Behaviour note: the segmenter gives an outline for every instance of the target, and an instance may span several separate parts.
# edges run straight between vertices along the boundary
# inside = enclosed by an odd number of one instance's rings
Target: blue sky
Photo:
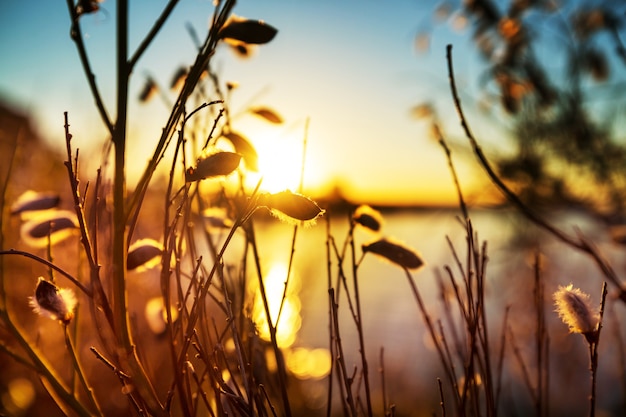
[[[348,185],[348,196],[362,201],[413,203],[445,201],[453,202],[455,196],[444,156],[438,145],[429,138],[426,127],[410,117],[410,108],[421,102],[434,101],[453,131],[457,124],[447,86],[445,44],[454,43],[460,85],[468,88],[481,67],[474,55],[466,53],[471,46],[470,34],[452,30],[447,23],[434,24],[432,18],[437,1],[397,0],[391,6],[385,2],[365,0],[314,1],[306,0],[291,1],[283,0],[252,1],[241,0],[235,8],[235,14],[249,18],[262,19],[278,29],[278,34],[272,42],[259,48],[251,59],[241,60],[224,47],[218,51],[213,62],[225,79],[240,82],[231,105],[236,109],[251,105],[267,105],[285,116],[285,126],[271,128],[253,120],[241,119],[239,129],[254,142],[263,158],[264,141],[275,141],[274,150],[289,142],[297,160],[307,117],[310,121],[305,184],[313,185],[324,181],[339,180]],[[0,4],[0,97],[34,116],[37,130],[53,143],[63,146],[63,112],[68,110],[76,145],[87,151],[95,142],[94,150],[99,150],[106,137],[82,72],[74,45],[69,36],[69,18],[64,1],[28,2],[9,0]],[[182,0],[164,29],[138,65],[133,75],[131,98],[137,98],[147,73],[166,86],[177,67],[193,63],[195,49],[184,26],[189,22],[203,38],[213,6],[209,0]],[[82,17],[81,24],[97,81],[108,104],[114,102],[114,2],[105,1],[99,13]],[[133,103],[131,110],[129,152],[137,170],[141,170],[167,118],[167,109],[158,101],[144,105]],[[131,1],[131,33],[130,50],[134,49],[166,1],[161,0]],[[415,53],[414,42],[415,34],[426,29],[432,32],[431,50],[422,54]],[[465,184],[475,184],[473,171],[458,163]],[[286,172],[282,177],[292,177],[298,173]]]

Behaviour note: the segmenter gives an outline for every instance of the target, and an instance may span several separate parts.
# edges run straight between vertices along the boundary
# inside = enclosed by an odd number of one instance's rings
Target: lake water
[[[534,260],[537,247],[541,251],[542,277],[545,287],[546,311],[551,341],[551,351],[557,354],[551,363],[551,379],[553,384],[564,383],[578,377],[587,382],[588,372],[586,346],[579,335],[570,335],[553,310],[551,296],[558,286],[572,283],[591,295],[593,303],[599,303],[603,277],[593,261],[519,218],[516,212],[509,210],[480,210],[469,213],[480,243],[487,241],[487,311],[493,345],[498,346],[500,342],[500,331],[505,308],[510,305],[509,323],[516,335],[516,340],[532,371],[533,349],[525,344],[533,340],[535,324],[533,301]],[[431,393],[430,397],[436,407],[437,398],[435,377],[441,376],[438,357],[432,345],[403,270],[395,265],[368,254],[358,268],[358,277],[366,348],[371,378],[378,382],[379,353],[383,346],[388,387],[400,403],[414,399],[416,389]],[[467,254],[466,234],[457,217],[460,212],[453,210],[397,210],[383,214],[385,222],[378,236],[361,229],[355,232],[357,259],[361,253],[361,245],[383,236],[392,238],[419,252],[427,265],[413,274],[433,321],[443,317],[437,273],[448,279],[443,267],[449,265],[459,283],[461,278],[446,236],[450,239],[464,267]],[[328,280],[326,247],[327,235],[326,219],[321,219],[315,227],[299,229],[294,258],[294,269],[300,281],[292,285],[299,298],[301,323],[292,347],[325,348],[329,346]],[[581,214],[569,212],[553,214],[550,220],[573,236],[578,229],[593,241],[612,262],[615,270],[624,271],[623,250],[611,242],[608,232],[602,225]],[[290,251],[293,227],[276,222],[261,222],[256,224],[261,250],[261,260],[269,271],[273,263],[287,263]],[[342,298],[339,309],[342,336],[347,365],[360,367],[356,330],[346,300]],[[348,227],[347,215],[332,217],[330,230],[338,246],[342,246]],[[509,366],[504,372],[518,378],[520,369],[509,351]],[[600,396],[613,407],[616,400],[610,389]],[[614,357],[616,343],[607,343],[605,358]],[[352,276],[349,256],[343,264],[349,280]],[[588,396],[588,391],[575,392],[571,389],[559,394]],[[565,370],[561,369],[563,355],[573,356]],[[600,367],[606,366],[605,378],[612,380],[611,366],[601,362]],[[332,283],[337,277],[336,259],[332,261]],[[519,402],[528,402],[530,397],[525,392]],[[615,311],[623,316],[623,307],[620,302]],[[615,327],[607,316],[605,325]],[[577,409],[588,406],[582,400]],[[610,300],[606,308],[613,308]]]

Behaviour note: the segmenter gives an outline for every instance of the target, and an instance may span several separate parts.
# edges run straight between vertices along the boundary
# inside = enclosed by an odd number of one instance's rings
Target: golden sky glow
[[[307,189],[318,189],[326,181],[324,168],[309,155],[305,160],[305,171],[302,173],[302,163],[304,143],[304,123],[297,123],[290,126],[263,126],[258,123],[248,123],[248,127],[244,126],[242,130],[248,132],[249,140],[255,148],[258,155],[258,173],[248,173],[248,185],[252,188],[262,179],[260,190],[274,193],[286,190],[298,191],[301,177],[304,173],[303,182]]]
[[[441,150],[410,115],[411,107],[424,102],[445,104],[446,124],[458,124],[449,99],[443,52],[446,42],[470,42],[466,35],[443,28],[432,36],[429,53],[415,54],[413,42],[421,16],[430,16],[432,5],[404,2],[395,7],[369,2],[362,13],[354,13],[356,2],[280,2],[275,5],[260,5],[250,1],[237,4],[236,13],[241,16],[262,19],[278,29],[278,34],[269,44],[260,46],[249,60],[235,56],[228,47],[221,44],[211,62],[222,82],[235,82],[239,85],[231,94],[230,111],[246,117],[233,119],[233,129],[246,135],[257,149],[266,191],[298,190],[305,120],[310,120],[303,191],[319,194],[336,185],[343,187],[342,194],[358,203],[383,204],[455,204],[455,195],[447,168]],[[63,146],[62,112],[68,110],[75,147],[80,147],[85,175],[91,174],[103,164],[100,156],[104,143],[110,140],[96,111],[72,41],[68,35],[68,19],[65,4],[47,3],[35,14],[14,4],[8,16],[23,14],[23,19],[12,18],[4,27],[20,42],[0,46],[8,64],[0,68],[0,93],[33,113],[37,129],[59,148]],[[201,34],[205,33],[211,9],[209,2],[181,4],[153,45],[140,60],[131,80],[128,153],[128,188],[132,189],[137,179],[145,168],[169,114],[167,103],[175,101],[176,93],[167,89],[174,73],[194,61],[197,49],[183,27],[191,25]],[[101,16],[87,17],[82,22],[95,76],[110,114],[114,114],[114,24]],[[158,8],[147,7],[132,17],[131,50],[149,27]],[[282,125],[262,126],[264,121],[247,121],[246,108],[268,105],[285,119]],[[148,75],[156,81],[161,93],[148,103],[138,103]],[[463,61],[463,72],[476,71],[475,61]],[[114,3],[108,3],[108,10],[114,11]],[[320,20],[325,22],[323,32],[319,26]]]

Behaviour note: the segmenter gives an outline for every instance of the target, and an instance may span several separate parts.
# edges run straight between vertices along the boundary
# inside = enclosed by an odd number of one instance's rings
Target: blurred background
[[[602,279],[594,263],[525,222],[500,196],[471,155],[450,96],[445,47],[452,43],[457,86],[472,130],[499,173],[529,206],[570,232],[578,228],[598,246],[621,274],[626,273],[620,231],[623,222],[626,187],[625,95],[626,87],[626,6],[623,2],[582,0],[563,2],[540,0],[394,1],[393,5],[372,1],[241,1],[234,10],[240,16],[263,20],[279,30],[274,40],[243,55],[222,44],[211,64],[225,82],[237,83],[229,102],[234,124],[256,147],[267,191],[298,188],[304,140],[307,136],[304,191],[326,208],[333,233],[342,237],[348,232],[347,212],[358,204],[369,204],[381,210],[385,223],[381,232],[419,251],[428,264],[416,275],[432,316],[443,314],[436,277],[453,259],[446,237],[464,254],[465,232],[458,222],[458,200],[445,156],[433,132],[437,125],[451,147],[457,172],[480,238],[489,242],[488,294],[494,329],[499,329],[504,308],[510,307],[521,352],[531,363],[532,313],[533,254],[541,251],[548,309],[556,286],[573,282],[598,301]],[[103,146],[110,140],[96,110],[69,31],[70,23],[65,2],[25,2],[9,0],[0,4],[0,118],[2,155],[7,155],[18,130],[22,144],[8,194],[14,198],[27,190],[65,192],[63,111],[68,111],[75,146],[81,149],[81,172],[90,178],[100,165]],[[384,345],[388,392],[400,415],[432,414],[438,407],[436,358],[401,270],[367,257],[360,272],[367,352],[374,369],[380,348]],[[130,189],[136,182],[169,115],[168,105],[177,95],[168,87],[177,69],[192,63],[197,50],[191,32],[205,36],[213,9],[210,0],[183,0],[132,75],[128,149]],[[303,403],[314,414],[323,415],[327,372],[328,321],[325,224],[302,230],[296,249],[291,311],[283,317],[284,346],[291,372],[305,384]],[[551,344],[551,405],[560,414],[575,413],[586,406],[588,369],[586,346],[555,317],[549,317]],[[626,414],[623,333],[625,308],[619,300],[610,301],[600,365],[599,408],[609,416]],[[115,104],[114,30],[115,1],[104,1],[97,13],[81,16],[81,29],[106,104]],[[33,401],[40,383],[15,363],[1,380],[3,408],[27,415],[50,405]],[[291,227],[269,220],[260,224],[265,268],[282,280],[291,242]],[[13,308],[23,313],[20,319],[47,346],[56,343],[49,323],[32,317],[24,297],[32,292],[33,282],[15,278]],[[136,47],[167,1],[131,1],[131,51]],[[512,360],[503,390],[511,415],[526,415],[533,403],[521,381],[521,368]],[[19,235],[20,219],[10,218],[5,247],[27,248]],[[282,124],[268,124],[245,110],[261,106],[270,108],[282,116]],[[158,296],[147,275],[130,276],[129,290]],[[359,363],[356,335],[346,323],[347,363]],[[26,261],[11,261],[15,276],[44,274]],[[150,101],[139,100],[147,81],[154,80],[160,93]],[[373,236],[359,232],[356,243],[367,243]],[[373,398],[380,398],[381,385],[375,383]],[[142,237],[159,238],[148,227]],[[2,159],[2,180],[6,179],[6,159]],[[69,242],[66,251],[77,250]]]

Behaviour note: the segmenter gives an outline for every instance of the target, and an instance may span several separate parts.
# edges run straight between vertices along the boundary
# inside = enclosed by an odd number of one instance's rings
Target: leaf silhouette
[[[367,229],[377,232],[381,229],[383,222],[382,215],[378,211],[367,205],[361,205],[354,211],[353,218],[356,223],[362,226]]]
[[[583,53],[582,60],[582,67],[587,70],[594,80],[599,82],[607,80],[610,72],[608,60],[603,52],[595,48],[589,48]]]
[[[234,42],[229,42],[229,45],[236,55],[241,58],[249,58],[251,57],[254,50],[251,45],[244,43],[240,42],[236,42],[232,41]]]
[[[163,251],[162,245],[157,241],[150,239],[142,239],[132,244],[128,251],[127,260],[127,270],[134,270],[140,267],[145,267],[152,266],[152,260],[162,255]]]
[[[71,228],[76,228],[75,222],[72,218],[68,217],[59,217],[54,219],[41,221],[41,222],[32,224],[33,227],[29,231],[30,236],[34,238],[44,238],[51,234],[64,229]]]
[[[100,0],[79,0],[75,10],[76,10],[77,15],[79,15],[97,12],[100,8],[99,4]]]
[[[158,91],[158,87],[155,81],[150,77],[148,77],[144,86],[140,93],[139,98],[140,102],[145,103],[149,101],[150,99],[154,97]]]
[[[219,39],[230,39],[250,44],[264,44],[269,42],[273,39],[277,32],[277,29],[260,20],[252,20],[235,17],[229,20],[222,28],[219,32]]]
[[[187,170],[185,177],[187,182],[191,182],[200,180],[211,177],[227,175],[234,171],[239,165],[242,157],[240,154],[231,152],[217,152],[203,159],[199,159],[195,168],[191,167]]]
[[[32,190],[28,190],[21,195],[11,206],[11,214],[14,215],[29,211],[35,211],[44,210],[57,207],[60,201],[59,195],[52,193],[36,192]]]
[[[397,243],[392,242],[386,239],[381,239],[372,243],[361,246],[364,253],[370,252],[380,256],[404,268],[411,269],[416,269],[424,264],[423,260],[411,249],[405,247]]]
[[[241,135],[237,133],[233,132],[228,132],[223,134],[224,137],[230,141],[233,145],[237,153],[241,154],[248,169],[257,172],[258,170],[258,155],[255,149],[249,141]]]
[[[53,245],[73,235],[78,229],[78,223],[74,212],[63,210],[54,210],[50,211],[43,211],[31,218],[21,226],[20,233],[21,238],[30,246],[35,247],[46,247],[49,243]]]
[[[258,108],[250,109],[251,113],[262,118],[271,123],[278,124],[283,124],[283,118],[277,113],[273,110],[266,107],[256,107]]]
[[[171,90],[180,90],[182,87],[185,81],[188,74],[188,70],[184,67],[180,67],[174,74],[171,81],[170,86]]]
[[[314,220],[325,212],[314,201],[303,195],[292,192],[288,190],[273,194],[267,194],[260,196],[259,205],[267,207],[274,214],[281,218],[285,217],[278,215],[281,213],[292,219],[304,221],[310,221]]]

